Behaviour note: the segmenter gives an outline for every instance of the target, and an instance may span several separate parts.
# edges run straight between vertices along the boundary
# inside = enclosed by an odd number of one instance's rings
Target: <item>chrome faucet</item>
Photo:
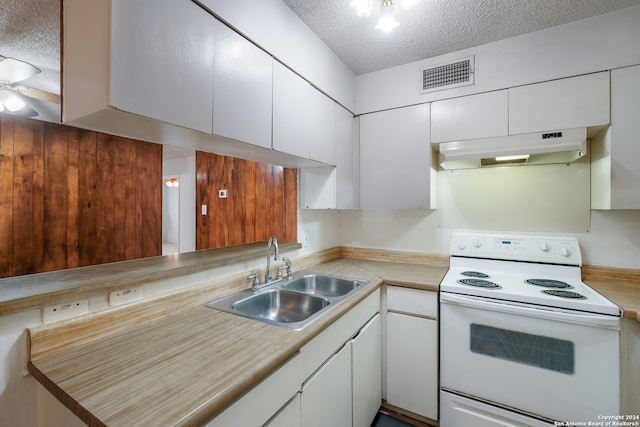
[[[275,235],[271,235],[268,241],[267,246],[267,264],[265,276],[265,284],[269,283],[272,279],[271,266],[271,262],[270,258],[272,245],[275,247],[275,251],[274,260],[278,260],[279,254],[278,243]]]

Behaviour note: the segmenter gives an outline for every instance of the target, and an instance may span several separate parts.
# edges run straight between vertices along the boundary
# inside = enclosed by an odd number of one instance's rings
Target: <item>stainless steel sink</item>
[[[284,289],[293,290],[305,293],[327,297],[334,297],[346,295],[367,282],[337,276],[310,274],[305,274],[304,276],[281,285]]]
[[[260,293],[255,294],[234,303],[230,306],[233,310],[251,317],[258,317],[268,319],[277,322],[292,323],[304,320],[331,304],[328,299],[302,293],[278,289],[271,289]]]
[[[295,273],[291,279],[287,279],[254,292],[250,290],[241,291],[224,298],[210,302],[205,306],[289,329],[302,329],[307,326],[344,300],[352,293],[364,287],[368,281],[344,277],[312,273]]]

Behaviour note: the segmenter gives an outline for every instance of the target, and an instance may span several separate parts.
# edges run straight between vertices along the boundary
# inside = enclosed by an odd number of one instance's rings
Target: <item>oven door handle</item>
[[[493,300],[489,301],[485,299],[470,296],[441,292],[440,299],[442,303],[451,304],[517,315],[561,321],[565,322],[617,330],[620,330],[620,318],[615,316],[597,314],[593,313],[579,312],[569,312],[565,310],[548,308],[533,308],[524,304]]]

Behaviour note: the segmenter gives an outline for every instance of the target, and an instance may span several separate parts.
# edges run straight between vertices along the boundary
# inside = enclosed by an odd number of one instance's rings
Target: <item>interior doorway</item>
[[[162,255],[168,255],[180,252],[180,174],[175,175],[168,175],[163,177],[162,214]]]

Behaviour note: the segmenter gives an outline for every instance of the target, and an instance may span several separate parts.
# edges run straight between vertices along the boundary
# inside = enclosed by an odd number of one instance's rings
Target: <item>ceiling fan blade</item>
[[[60,104],[61,100],[60,95],[59,95],[39,89],[30,87],[22,86],[16,86],[14,89],[21,94],[32,98],[37,99],[44,101]]]
[[[3,57],[4,59],[0,60],[0,83],[13,83],[21,81],[41,72],[40,69],[26,62],[12,58]]]

